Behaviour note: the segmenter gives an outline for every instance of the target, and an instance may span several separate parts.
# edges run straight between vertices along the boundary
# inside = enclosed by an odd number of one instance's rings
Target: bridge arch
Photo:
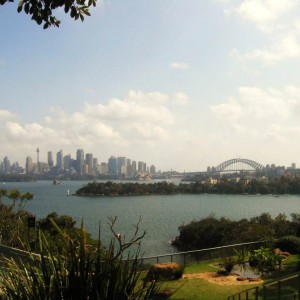
[[[215,170],[218,172],[224,172],[226,168],[232,165],[236,166],[235,167],[234,171],[242,170],[242,168],[239,168],[239,165],[244,164],[248,165],[254,169],[254,170],[259,171],[263,169],[265,167],[259,163],[249,159],[239,158],[235,158],[223,162],[217,166]]]

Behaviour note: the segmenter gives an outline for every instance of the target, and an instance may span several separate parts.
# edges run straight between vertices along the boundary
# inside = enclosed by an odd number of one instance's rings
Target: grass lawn
[[[258,286],[258,284],[248,285],[222,285],[214,283],[211,283],[204,279],[186,279],[182,278],[182,279],[175,281],[168,281],[163,285],[163,289],[169,289],[175,293],[168,299],[177,300],[210,300],[227,299],[228,296],[238,293],[252,287]],[[299,260],[298,256],[294,255],[289,257],[283,264],[283,269],[280,271],[276,271],[265,280],[265,283],[272,281],[292,273],[296,271]],[[209,261],[196,264],[185,267],[184,274],[207,272],[214,272],[218,270],[218,268],[212,265],[215,262]]]

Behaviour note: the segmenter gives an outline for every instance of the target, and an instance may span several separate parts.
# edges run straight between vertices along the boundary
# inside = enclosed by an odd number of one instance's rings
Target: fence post
[[[255,289],[255,300],[258,300],[258,293],[259,289],[258,285]]]
[[[171,262],[173,262],[173,255],[171,255],[170,258]]]
[[[246,291],[246,300],[249,300],[248,293],[248,291]]]
[[[298,299],[300,299],[300,273],[298,276]]]
[[[184,253],[184,265],[186,265],[186,253]]]
[[[278,284],[278,299],[280,300],[281,298],[281,282],[279,279]]]

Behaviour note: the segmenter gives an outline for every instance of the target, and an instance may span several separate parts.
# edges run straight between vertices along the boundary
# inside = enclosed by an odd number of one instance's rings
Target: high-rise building
[[[36,150],[37,154],[37,173],[40,173],[40,168],[39,153],[40,151],[38,147],[37,148]]]
[[[84,160],[84,150],[82,149],[78,149],[76,153],[76,171],[80,174],[84,173],[83,172]]]
[[[100,175],[101,174],[106,174],[104,175],[108,174],[108,163],[102,162],[99,168]]]
[[[118,167],[117,158],[115,156],[111,156],[108,161],[108,175],[113,176],[117,176],[118,172]]]
[[[9,172],[10,174],[10,169],[11,167],[10,162],[7,156],[5,156],[3,160],[3,165],[4,173],[8,174]]]
[[[51,169],[54,165],[53,155],[52,151],[48,151],[48,157],[47,155],[48,159],[48,164]]]
[[[152,175],[156,174],[156,169],[154,165],[151,165],[150,168],[150,174]]]
[[[126,157],[119,157],[117,158],[118,170],[118,175],[127,175],[123,173],[125,172],[126,174],[126,168],[125,169],[124,166],[126,167],[127,164],[127,162]]]
[[[65,155],[63,158],[63,163],[64,169],[66,169],[70,170],[71,166],[72,168],[72,163],[71,154],[67,154],[69,155]]]
[[[143,172],[144,168],[144,162],[140,161],[138,161],[138,170],[139,174],[141,172]]]
[[[96,171],[98,166],[98,158],[93,158],[93,170]]]
[[[131,169],[132,175],[133,177],[136,172],[136,162],[134,159],[131,164]]]
[[[56,158],[56,163],[57,161],[56,165],[58,169],[62,170],[64,169],[63,158],[63,152],[61,149],[58,153],[57,151]]]
[[[29,156],[27,156],[26,159],[26,167],[25,165],[26,170],[26,174],[29,174],[33,172],[34,165],[33,162],[32,158]]]
[[[85,162],[87,166],[87,173],[88,175],[92,175],[93,173],[93,154],[91,153],[87,153],[86,156]]]

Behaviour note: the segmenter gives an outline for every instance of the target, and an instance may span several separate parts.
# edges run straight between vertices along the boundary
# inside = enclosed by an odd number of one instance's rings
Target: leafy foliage
[[[109,181],[104,183],[95,181],[91,182],[79,189],[75,195],[108,196],[128,195],[132,196],[139,195],[163,195],[186,194],[201,194],[205,193],[226,194],[257,194],[258,192],[261,194],[272,194],[270,193],[283,194],[289,193],[292,194],[300,194],[300,178],[271,178],[268,182],[264,181],[252,180],[250,183],[242,178],[239,182],[231,181],[225,178],[221,179],[215,184],[203,181],[204,182],[181,183],[178,185],[173,184],[175,183],[165,181],[152,183],[120,183]]]
[[[72,239],[66,232],[60,230],[57,225],[57,229],[63,237],[67,250],[64,255],[60,255],[54,254],[49,246],[48,240],[40,231],[39,240],[39,257],[33,256],[29,263],[23,262],[21,265],[12,260],[6,259],[5,264],[6,270],[1,269],[0,284],[0,288],[5,294],[7,299],[34,299],[38,300],[75,299],[107,299],[111,300],[144,299],[150,299],[156,293],[160,286],[159,282],[155,281],[145,282],[141,281],[142,274],[140,270],[142,261],[138,256],[138,251],[132,256],[116,255],[115,240],[112,241],[107,251],[103,253],[99,244],[95,247],[87,243],[86,233],[81,225],[79,239]]]
[[[288,220],[284,214],[280,214],[273,219],[269,213],[264,213],[259,216],[251,218],[250,220],[242,219],[237,221],[222,217],[218,219],[212,216],[197,221],[193,221],[186,225],[179,226],[179,235],[173,243],[177,248],[184,251],[215,247],[232,244],[262,240],[270,240],[288,235],[297,235],[299,225],[297,220],[292,221]]]
[[[39,25],[43,24],[43,28],[46,29],[51,26],[59,27],[60,21],[52,14],[55,9],[62,8],[64,9],[65,13],[69,13],[71,18],[75,20],[80,19],[82,22],[86,16],[90,16],[90,7],[96,6],[97,0],[40,0],[19,0],[17,11],[20,13],[22,11],[31,16],[31,19],[35,21]],[[0,5],[3,5],[9,2],[14,2],[14,0],[0,0]]]
[[[300,252],[300,238],[295,236],[286,236],[279,239],[278,240],[275,244],[275,247],[280,249],[281,251],[285,251],[290,253],[293,254],[299,254]]]
[[[11,246],[18,247],[22,247],[22,242],[20,241],[25,239],[21,239],[28,235],[27,228],[27,219],[30,214],[23,210],[28,200],[31,200],[34,196],[30,193],[22,193],[16,189],[8,190],[4,189],[0,189],[0,239],[1,243]],[[2,198],[7,198],[11,200],[11,204],[6,205],[2,203]]]
[[[271,270],[275,269],[276,265],[280,267],[282,262],[283,258],[282,256],[276,253],[269,248],[267,248],[261,247],[260,249],[254,250],[250,253],[249,260],[249,262],[250,266],[255,267],[262,270],[267,269],[267,270]]]

